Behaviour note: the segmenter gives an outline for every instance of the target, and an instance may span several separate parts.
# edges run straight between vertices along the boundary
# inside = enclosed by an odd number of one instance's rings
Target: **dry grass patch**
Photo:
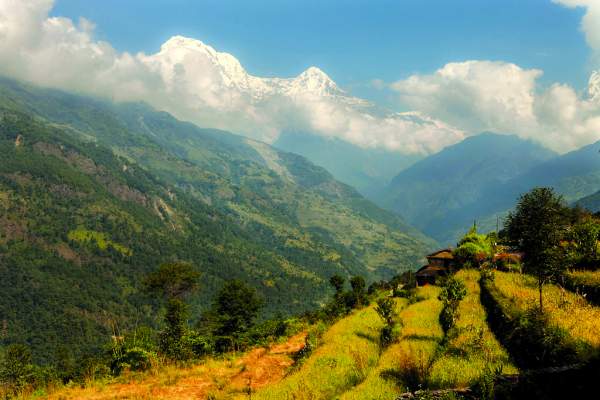
[[[45,397],[50,400],[68,400],[83,399],[90,400],[135,399],[145,400],[155,399],[190,400],[195,399],[246,398],[249,390],[256,391],[263,387],[280,381],[293,363],[292,355],[304,347],[306,333],[301,333],[290,338],[287,342],[267,348],[257,348],[237,358],[208,359],[201,364],[187,368],[179,368],[175,366],[164,366],[146,373],[123,375],[110,382],[91,381],[86,387],[63,388]]]

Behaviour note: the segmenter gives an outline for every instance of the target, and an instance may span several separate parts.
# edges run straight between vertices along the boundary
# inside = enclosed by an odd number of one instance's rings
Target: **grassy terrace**
[[[294,372],[285,379],[277,384],[267,387],[252,396],[253,399],[275,399],[279,400],[292,399],[298,400],[307,399],[328,399],[335,398],[342,393],[363,381],[371,369],[376,365],[380,355],[378,340],[383,323],[372,306],[358,311],[334,324],[322,337],[320,345],[301,366],[298,371]]]
[[[579,293],[585,296],[588,301],[597,305],[600,305],[600,270],[595,271],[572,271],[566,274],[566,286],[571,290]]]
[[[549,317],[549,322],[564,331],[568,336],[568,340],[572,342],[580,360],[585,360],[600,355],[600,308],[592,305],[576,294],[562,289],[555,285],[548,284],[544,286],[543,295],[544,309]],[[535,278],[531,276],[504,272],[496,272],[493,284],[496,293],[496,299],[505,313],[511,316],[515,316],[537,306],[538,292]]]
[[[378,365],[370,371],[363,382],[342,395],[339,399],[392,399],[408,387],[414,389],[426,380],[429,367],[443,338],[443,332],[439,322],[439,314],[441,310],[441,302],[436,298],[439,294],[439,288],[434,286],[426,286],[418,290],[418,295],[424,299],[405,308],[398,314],[403,324],[400,340],[387,348],[380,357]],[[398,308],[402,308],[406,303],[406,299],[399,299]]]
[[[430,387],[437,388],[466,387],[471,385],[480,377],[487,367],[494,369],[501,367],[503,372],[512,374],[517,372],[508,355],[489,328],[486,320],[487,314],[480,301],[479,270],[461,270],[455,276],[464,282],[467,289],[467,296],[460,302],[458,312],[459,316],[454,329],[450,330],[446,347],[441,355],[434,363],[430,372],[429,383]]]

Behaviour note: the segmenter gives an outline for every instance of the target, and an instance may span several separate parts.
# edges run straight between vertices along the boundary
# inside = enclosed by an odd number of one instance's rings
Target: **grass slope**
[[[422,299],[416,303],[406,306],[406,299],[401,299],[397,304],[397,309],[400,310],[399,317],[402,322],[401,335],[398,341],[387,348],[380,357],[377,366],[371,370],[364,381],[342,395],[340,399],[362,399],[366,400],[379,399],[392,399],[409,388],[416,391],[418,385],[426,382],[428,371],[443,338],[443,331],[439,323],[439,316],[442,307],[441,303],[437,298],[440,288],[433,286],[418,288],[417,295]]]
[[[444,388],[467,387],[475,383],[488,367],[493,371],[500,367],[503,373],[512,374],[517,373],[517,369],[512,363],[506,351],[501,345],[487,325],[487,314],[480,301],[479,270],[462,270],[456,273],[456,277],[464,282],[467,289],[467,295],[459,304],[457,321],[454,329],[450,331],[447,343],[443,352],[433,365],[429,379],[431,388]]]
[[[336,323],[325,332],[318,347],[301,366],[298,371],[294,372],[278,384],[266,388],[254,395],[252,399],[303,400],[332,399],[363,381],[371,369],[376,365],[380,355],[378,340],[383,323],[375,311],[373,306],[357,311]]]
[[[551,284],[544,285],[543,297],[544,311],[548,316],[551,324],[566,332],[568,339],[573,345],[578,359],[584,361],[600,355],[600,308],[589,304],[582,297]],[[535,278],[528,275],[514,273],[496,272],[493,287],[497,290],[498,300],[508,315],[516,315],[536,307],[538,303],[538,292]]]

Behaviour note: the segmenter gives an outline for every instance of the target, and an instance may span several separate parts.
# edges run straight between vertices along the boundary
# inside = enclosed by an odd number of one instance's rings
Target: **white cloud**
[[[553,2],[570,8],[581,7],[585,8],[586,12],[581,23],[581,29],[585,34],[588,45],[595,51],[597,56],[600,56],[600,0],[552,0]]]
[[[484,61],[467,61],[458,63],[450,63],[430,75],[415,75],[393,84],[392,88],[398,92],[401,101],[404,105],[423,111],[436,118],[446,121],[470,134],[488,130],[505,133],[515,133],[522,137],[534,139],[559,152],[564,152],[600,139],[598,120],[600,116],[600,102],[580,98],[572,87],[557,83],[545,90],[540,90],[535,83],[543,72],[533,69],[528,70],[511,63]]]

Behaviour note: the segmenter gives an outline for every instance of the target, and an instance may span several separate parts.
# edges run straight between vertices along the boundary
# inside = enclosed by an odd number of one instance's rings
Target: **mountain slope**
[[[293,154],[277,151],[268,145],[224,132],[202,129],[140,104],[117,105],[51,90],[42,90],[8,80],[0,81],[1,136],[0,203],[4,210],[0,223],[0,291],[9,295],[0,297],[0,317],[8,327],[1,343],[25,340],[32,345],[38,358],[47,360],[59,345],[68,344],[79,352],[97,348],[110,334],[116,323],[121,330],[133,322],[152,323],[152,313],[144,304],[153,303],[139,292],[141,277],[163,261],[177,259],[192,261],[203,273],[201,293],[193,299],[195,318],[225,279],[240,278],[254,285],[267,300],[266,314],[299,312],[320,305],[327,292],[327,278],[335,273],[363,275],[374,280],[417,266],[422,256],[434,243],[393,215],[376,207],[348,186],[335,181],[328,172]]]
[[[399,153],[376,149],[364,149],[336,138],[327,138],[307,133],[282,133],[273,146],[282,150],[295,153],[307,158],[312,162],[327,169],[336,179],[355,187],[361,194],[375,201],[379,196],[381,191],[398,173],[418,160],[421,157],[414,155],[403,155]]]
[[[515,190],[502,190],[510,182],[516,187],[512,181],[526,171],[541,163],[554,157],[554,153],[536,144],[520,139],[516,136],[485,133],[480,135],[471,137],[438,153],[418,162],[395,177],[388,188],[384,202],[386,206],[406,217],[408,221],[433,237],[443,242],[452,242],[455,238],[457,229],[463,229],[477,219],[483,218],[496,211],[503,211],[514,202]]]

